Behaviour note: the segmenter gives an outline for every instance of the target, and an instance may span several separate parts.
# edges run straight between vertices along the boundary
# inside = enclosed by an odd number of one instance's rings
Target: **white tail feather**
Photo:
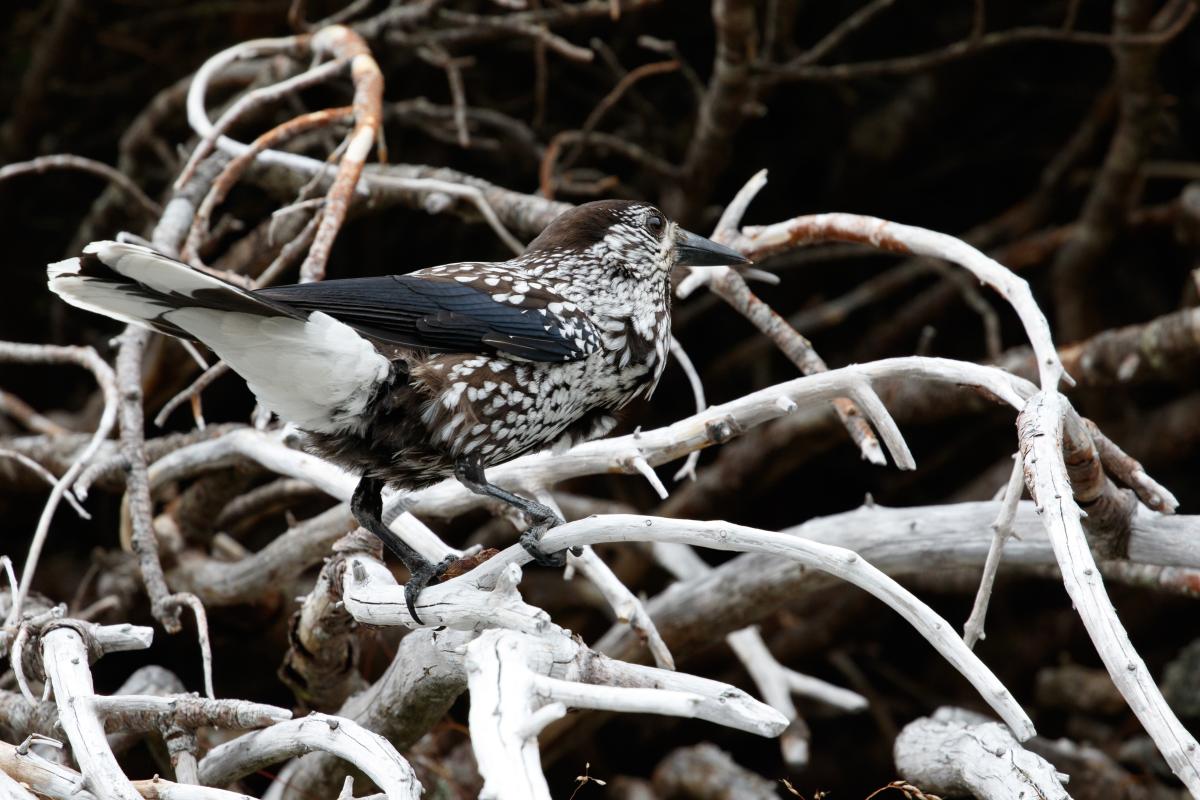
[[[169,334],[193,338],[205,344],[242,376],[261,404],[282,418],[309,430],[331,433],[360,428],[366,405],[390,372],[390,362],[352,328],[319,311],[298,319],[246,291],[144,247],[119,242],[98,242],[88,245],[84,254],[95,256],[109,271],[89,267],[85,257],[69,259],[48,266],[49,287],[67,302],[90,311]]]

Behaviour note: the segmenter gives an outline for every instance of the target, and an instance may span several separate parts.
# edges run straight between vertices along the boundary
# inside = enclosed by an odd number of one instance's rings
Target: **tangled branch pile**
[[[915,13],[886,0],[807,7],[792,0],[715,0],[707,10],[682,0],[358,0],[347,5],[85,4],[65,0],[11,17],[29,55],[0,134],[4,215],[31,229],[10,247],[13,298],[0,358],[12,366],[0,391],[0,505],[8,522],[0,557],[0,794],[6,796],[161,798],[431,797],[757,798],[806,787],[910,796],[1200,798],[1200,747],[1187,726],[1200,718],[1194,595],[1200,590],[1200,519],[1174,511],[1197,496],[1198,415],[1200,170],[1187,143],[1197,121],[1195,2],[1133,0],[994,8],[981,1]],[[419,624],[404,606],[404,579],[348,512],[355,477],[302,451],[298,432],[255,410],[243,384],[197,349],[132,327],[122,333],[49,302],[41,265],[118,232],[245,287],[389,272],[516,252],[572,202],[603,196],[639,197],[755,260],[753,268],[693,270],[676,285],[674,369],[653,403],[631,408],[618,434],[557,454],[535,453],[488,472],[493,482],[562,510],[569,523],[546,534],[547,551],[580,545],[563,574],[532,568],[514,536],[525,522],[452,482],[389,499],[389,526],[428,559],[463,555],[460,572],[421,594]],[[873,213],[802,214],[837,206]],[[880,271],[880,253],[904,256]]]

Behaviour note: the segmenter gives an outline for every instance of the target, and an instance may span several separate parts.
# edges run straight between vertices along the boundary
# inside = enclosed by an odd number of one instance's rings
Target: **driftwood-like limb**
[[[417,603],[418,612],[427,627],[443,626],[455,630],[479,632],[495,627],[539,635],[555,628],[545,611],[525,603],[515,591],[496,593],[482,590],[464,577],[426,588]],[[347,611],[358,621],[370,625],[420,627],[408,612],[407,604],[402,597],[403,590],[378,560],[357,557],[349,561],[343,580],[343,597]]]
[[[1154,511],[1165,514],[1174,514],[1180,503],[1172,493],[1147,474],[1144,467],[1101,432],[1094,422],[1085,418],[1081,421],[1091,437],[1105,471],[1132,489],[1144,505]]]
[[[288,582],[326,557],[335,542],[356,528],[357,524],[345,506],[337,506],[304,521],[277,537],[260,551],[233,562],[220,560],[185,551],[178,565],[167,575],[173,586],[196,595],[206,604],[219,606],[250,602],[263,599],[263,586],[286,586]]]
[[[776,533],[720,522],[701,522],[615,514],[579,520],[551,530],[544,538],[545,546],[556,550],[577,545],[637,541],[665,541],[723,550],[761,553],[795,561],[831,574],[867,590],[898,612],[977,688],[981,695],[1023,740],[1033,735],[1033,724],[995,675],[969,650],[944,619],[898,584],[849,550]],[[518,609],[516,614],[489,609],[486,598],[472,599],[479,587],[498,580],[506,569],[531,560],[523,548],[513,545],[464,576],[426,589],[417,604],[427,624],[478,625],[488,619],[487,627],[498,626],[533,633],[546,630],[546,622]],[[368,590],[365,575],[344,589],[348,608],[357,619],[374,624],[411,624],[401,589],[381,586]]]
[[[123,800],[140,800],[139,795],[121,769],[107,741],[103,726],[93,707],[94,690],[89,666],[88,647],[79,631],[66,624],[46,632],[42,637],[42,656],[44,667],[58,706],[60,724],[71,745],[73,755],[88,783],[102,797]]]
[[[973,607],[964,628],[963,638],[968,647],[974,647],[977,642],[985,637],[984,622],[1005,543],[1013,534],[1012,526],[1024,487],[1024,469],[1022,456],[1019,451],[1014,457],[1014,463],[1010,478],[1004,489],[1000,510],[992,526],[993,537]]]
[[[420,800],[421,787],[409,765],[384,738],[363,728],[351,720],[323,714],[312,714],[307,717],[279,723],[271,727],[236,738],[210,750],[199,763],[199,773],[202,784],[223,785],[270,765],[313,750],[329,752],[349,762],[362,771],[384,791],[389,800]]]
[[[780,736],[780,747],[785,762],[793,769],[801,769],[809,763],[811,735],[807,725],[801,717],[791,698],[794,685],[789,679],[793,675],[798,679],[807,680],[809,687],[823,683],[814,678],[794,673],[778,662],[770,652],[757,628],[747,628],[727,635],[726,640],[750,675],[765,701],[789,719],[788,729]],[[862,708],[868,704],[865,698],[858,697]],[[855,694],[846,690],[837,690],[849,695]]]
[[[348,502],[358,478],[323,460],[287,446],[283,442],[291,437],[288,431],[265,433],[253,429],[239,428],[228,435],[176,450],[154,463],[149,473],[149,485],[153,490],[170,481],[229,465],[243,459],[249,459],[278,474],[305,480],[331,496]],[[386,514],[390,527],[423,555],[436,563],[447,555],[460,553],[443,542],[426,526],[409,513],[402,513],[392,518]]]
[[[442,613],[468,630],[471,619],[487,634],[504,634],[514,649],[533,656],[521,661],[532,674],[521,679],[539,687],[536,697],[507,693],[501,700],[510,711],[503,731],[483,732],[490,743],[483,746],[505,750],[513,759],[537,758],[531,742],[540,728],[560,716],[557,704],[616,710],[653,709],[658,700],[653,694],[613,692],[617,689],[637,689],[690,695],[685,708],[666,702],[673,711],[767,737],[781,734],[788,722],[779,713],[733,687],[694,676],[606,659],[587,648],[576,638],[551,623],[543,611],[523,604],[515,588],[521,572],[514,560],[490,576],[492,589],[485,591],[471,585],[464,577],[427,589],[424,595],[439,588],[437,602],[420,605],[423,619]],[[372,560],[359,559],[347,569],[344,594],[349,612],[367,624],[412,625],[401,590],[387,571]],[[495,769],[502,775],[518,768],[497,757]],[[521,774],[544,785],[545,779],[526,769]],[[490,689],[489,702],[501,702],[495,691]],[[478,639],[468,647],[468,653],[478,645]]]
[[[354,89],[353,106],[355,124],[350,134],[335,177],[319,213],[320,221],[307,256],[300,269],[301,282],[322,280],[333,242],[344,220],[367,158],[379,139],[382,114],[383,76],[365,41],[350,28],[334,25],[322,29],[313,35],[311,42],[313,52],[349,62]]]
[[[338,711],[338,716],[352,720],[366,729],[383,736],[399,750],[407,751],[438,722],[468,686],[462,650],[474,635],[454,631],[424,629],[410,632],[401,640],[391,664],[381,677],[368,688],[350,697]],[[304,800],[314,794],[328,796],[336,790],[340,773],[337,757],[327,752],[313,752],[291,762],[282,769],[268,797]]]
[[[1057,388],[1061,381],[1073,386],[1074,381],[1066,373],[1052,339],[1046,318],[1035,302],[1027,282],[975,248],[958,238],[916,227],[854,214],[832,213],[804,216],[766,226],[743,227],[739,235],[726,243],[754,260],[801,245],[827,241],[844,241],[868,244],[887,251],[945,259],[961,266],[1002,295],[1012,306],[1020,319],[1038,360],[1039,384],[1044,388]]]
[[[1143,660],[1132,645],[1109,600],[1081,524],[1082,513],[1075,502],[1062,451],[1064,419],[1070,410],[1066,399],[1051,389],[1030,397],[1019,418],[1018,427],[1024,461],[1026,482],[1038,508],[1062,572],[1064,585],[1099,654],[1115,684],[1172,769],[1193,794],[1200,795],[1200,745],[1169,708]]]
[[[908,357],[848,366],[783,382],[717,406],[659,429],[585,443],[561,454],[537,453],[489,469],[489,479],[498,485],[533,492],[570,478],[619,471],[629,474],[637,472],[634,462],[639,456],[654,467],[696,450],[723,443],[753,427],[796,412],[799,406],[828,402],[884,381],[932,382],[940,385],[981,389],[1018,409],[1036,389],[1032,384],[995,368],[944,359]],[[480,498],[451,480],[402,497],[405,507],[419,515],[451,517],[482,505]],[[880,416],[870,418],[881,431],[887,428]],[[876,412],[873,406],[863,404],[862,409],[869,416]],[[902,441],[892,440],[891,444],[899,451]],[[399,497],[386,504],[401,502]]]
[[[775,800],[780,796],[776,791],[776,784],[736,763],[730,755],[712,744],[704,743],[698,745],[676,749],[660,762],[654,772],[652,780],[655,790],[663,797],[687,797],[699,800],[717,800],[721,798],[737,798],[741,800]]]
[[[551,796],[541,768],[536,737],[547,725],[565,715],[569,707],[592,708],[694,717],[703,699],[698,695],[672,690],[589,685],[542,675],[547,657],[552,654],[542,642],[512,631],[488,630],[467,647],[466,664],[472,699],[470,717],[472,744],[485,783],[479,797],[491,800],[548,800]]]
[[[1063,785],[1065,778],[1045,759],[1024,749],[1003,725],[957,709],[941,708],[930,717],[921,718],[906,725],[894,743],[894,757],[898,771],[909,781],[929,792],[953,796],[966,793],[982,800],[1009,800],[1022,797],[1035,797],[1047,800],[1071,800]]]
[[[216,207],[223,202],[238,180],[253,163],[257,155],[265,150],[278,146],[301,134],[353,118],[353,107],[326,109],[301,115],[275,127],[256,138],[245,152],[238,155],[228,163],[214,182],[197,211],[181,253],[181,258],[194,264],[199,263],[199,250],[208,234],[208,224]]]
[[[1083,386],[1129,386],[1155,380],[1177,381],[1193,375],[1198,361],[1196,343],[1200,338],[1200,308],[1189,308],[1169,313],[1142,323],[1114,328],[1097,334],[1087,339],[1059,347],[1060,356],[1066,368]],[[998,361],[998,365],[1018,374],[1028,374],[1036,369],[1035,360],[1026,346],[1009,351]]]
[[[128,465],[124,506],[128,515],[128,535],[124,537],[139,560],[139,567],[155,618],[171,634],[181,631],[180,607],[168,601],[171,592],[166,583],[158,551],[157,539],[153,529],[153,511],[143,438],[144,418],[141,379],[141,363],[149,332],[130,325],[122,336],[116,364],[116,379],[121,392],[119,410],[121,434],[121,454]]]
[[[1130,530],[1130,521],[1138,503],[1134,492],[1117,487],[1105,472],[1099,452],[1085,422],[1071,409],[1064,417],[1063,428],[1062,453],[1074,499],[1086,517],[1086,526],[1092,546],[1099,558],[1121,558],[1126,552]]]
[[[41,757],[28,748],[0,742],[0,777],[8,777],[27,785],[38,795],[57,800],[105,800],[88,789],[84,776],[72,769]],[[132,781],[132,786],[144,800],[253,800],[248,795],[217,788],[184,785],[156,777],[149,780]]]
[[[35,796],[30,790],[13,778],[9,776],[6,772],[0,771],[0,796],[6,797],[6,800],[36,800]]]
[[[278,671],[279,676],[305,707],[320,711],[334,711],[355,691],[364,687],[359,668],[359,646],[357,625],[345,609],[340,597],[340,573],[344,569],[346,554],[358,551],[377,552],[379,540],[369,533],[357,528],[333,544],[334,556],[326,561],[314,585],[289,623],[289,648]]]
[[[859,711],[867,707],[867,700],[859,694],[794,671],[779,663],[771,653],[756,626],[726,634],[726,641],[752,678],[764,700],[789,719],[789,729],[780,737],[784,760],[797,770],[807,764],[809,755],[809,732],[791,698],[793,693],[816,699],[846,711]],[[712,568],[687,545],[667,542],[654,542],[652,550],[659,564],[670,571],[682,582],[711,572]]]
[[[700,285],[705,286],[745,317],[777,346],[782,353],[805,375],[826,371],[828,367],[806,338],[752,292],[741,275],[727,267],[693,269],[677,288],[678,297],[686,297]],[[886,463],[880,444],[854,400],[843,396],[833,401],[833,407],[866,461],[880,465]],[[714,234],[714,241],[729,242],[737,238],[737,227],[751,202],[767,183],[766,170],[760,170],[743,187],[726,208],[717,224]],[[893,457],[900,469],[915,469],[915,463],[906,447],[893,452]]]
[[[796,560],[854,584],[876,596],[900,614],[976,687],[983,697],[1022,740],[1033,735],[1033,725],[1008,691],[983,663],[978,660],[935,612],[888,577],[851,551],[776,533],[720,522],[703,522],[623,515],[608,515],[579,521],[554,529],[545,537],[547,548],[587,543],[647,540],[676,542],[715,549],[763,553]],[[485,564],[483,569],[491,571],[494,563],[520,554],[511,548]]]
[[[638,636],[644,640],[658,667],[670,670],[675,669],[675,661],[640,600],[620,580],[612,570],[595,552],[592,547],[584,547],[579,556],[568,554],[568,565],[576,569],[594,585],[598,588],[612,609],[618,621],[627,623]]]
[[[1000,506],[995,502],[976,502],[894,509],[872,504],[844,513],[815,518],[783,533],[850,549],[894,577],[921,575],[934,566],[942,570],[978,570],[984,565],[993,535],[991,528]],[[674,584],[646,604],[666,642],[676,653],[709,645],[714,635],[723,635],[765,619],[786,604],[800,603],[833,584],[832,579],[792,562],[770,556],[743,554],[697,577]],[[1195,537],[1200,534],[1200,517],[1171,517],[1138,512],[1133,518],[1129,554],[1130,562],[1147,570],[1176,569],[1187,571],[1200,566],[1200,554],[1195,547]],[[1027,572],[1056,566],[1054,553],[1031,501],[1021,501],[1013,524],[1016,537],[1005,546],[1005,569]],[[624,626],[616,626],[594,644],[596,649],[618,658],[633,658],[643,648]]]

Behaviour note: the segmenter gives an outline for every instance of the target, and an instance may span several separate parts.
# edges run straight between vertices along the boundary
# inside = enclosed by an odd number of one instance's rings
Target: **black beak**
[[[749,259],[730,248],[684,230],[678,230],[676,250],[678,255],[676,266],[719,266],[751,263]]]

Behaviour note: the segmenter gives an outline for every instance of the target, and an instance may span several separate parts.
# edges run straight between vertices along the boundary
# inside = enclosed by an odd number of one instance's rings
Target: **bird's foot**
[[[405,586],[405,600],[411,616],[417,624],[424,625],[423,621],[417,613],[415,606],[420,593],[430,584],[446,573],[447,569],[458,561],[458,557],[452,555],[447,557],[435,565],[426,559],[423,564],[410,569],[411,574],[408,582]]]
[[[546,553],[541,547],[541,538],[550,529],[564,522],[555,516],[541,521],[531,526],[522,533],[519,539],[520,544],[530,555],[535,563],[545,567],[560,568],[566,565],[566,549],[552,553]],[[570,547],[571,554],[577,556],[582,555],[582,548],[578,546]]]

